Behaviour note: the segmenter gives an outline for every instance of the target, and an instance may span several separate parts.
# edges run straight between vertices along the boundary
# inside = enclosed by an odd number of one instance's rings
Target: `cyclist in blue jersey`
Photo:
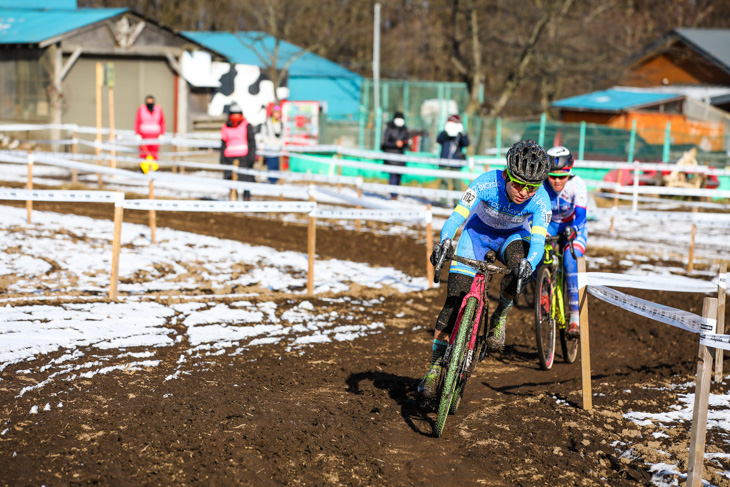
[[[566,227],[572,226],[578,235],[574,241],[574,249],[577,258],[584,255],[587,242],[587,232],[586,223],[587,191],[586,184],[581,177],[570,173],[574,164],[574,157],[568,149],[562,146],[551,147],[547,152],[550,162],[550,170],[548,178],[544,185],[551,200],[552,214],[552,220],[548,228],[548,233],[553,236],[562,234]],[[566,245],[563,256],[563,261],[567,277],[569,315],[568,336],[572,338],[579,336],[579,308],[577,266],[577,262]]]
[[[430,260],[435,264],[448,247],[458,228],[466,222],[457,247],[457,255],[474,259],[483,259],[488,251],[494,250],[502,263],[514,272],[502,279],[500,300],[490,319],[487,348],[491,352],[502,351],[505,341],[506,319],[517,290],[518,278],[529,279],[543,256],[546,231],[551,219],[550,201],[543,184],[549,173],[549,164],[547,154],[537,143],[528,139],[514,144],[507,153],[507,164],[504,170],[494,170],[482,174],[471,183],[441,231],[441,243],[436,246]],[[476,270],[452,260],[448,278],[446,302],[436,321],[430,369],[417,388],[425,398],[433,398],[443,369],[441,362],[454,326],[463,297],[469,292]]]

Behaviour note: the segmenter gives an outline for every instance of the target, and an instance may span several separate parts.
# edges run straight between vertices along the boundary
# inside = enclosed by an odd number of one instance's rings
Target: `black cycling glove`
[[[451,239],[447,238],[438,244],[434,246],[433,252],[430,257],[430,261],[433,266],[437,265],[447,248],[451,247]]]
[[[521,259],[519,263],[515,265],[512,269],[512,274],[516,277],[526,282],[531,278],[533,271],[530,263],[525,259]]]

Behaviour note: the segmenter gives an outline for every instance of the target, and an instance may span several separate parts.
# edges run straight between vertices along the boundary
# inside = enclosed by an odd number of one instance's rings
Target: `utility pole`
[[[373,28],[374,32],[373,51],[373,92],[374,112],[376,123],[375,145],[374,149],[379,150],[380,146],[380,133],[382,118],[380,103],[380,85],[379,81],[380,75],[380,10],[381,4],[377,2],[374,6],[374,23]]]

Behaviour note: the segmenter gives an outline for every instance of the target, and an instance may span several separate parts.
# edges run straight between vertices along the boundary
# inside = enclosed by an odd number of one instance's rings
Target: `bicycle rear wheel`
[[[436,423],[435,434],[438,438],[442,435],[447,417],[452,407],[452,402],[458,400],[463,392],[462,374],[465,368],[464,363],[466,355],[466,338],[471,327],[474,314],[477,302],[477,298],[470,298],[467,302],[458,329],[457,336],[452,349],[446,375],[441,392],[437,419]],[[462,389],[457,387],[462,382]]]
[[[551,317],[552,293],[552,278],[549,268],[544,266],[538,269],[536,282],[534,287],[535,293],[535,330],[538,356],[540,367],[544,370],[549,370],[552,366],[554,361],[556,330],[555,320]]]

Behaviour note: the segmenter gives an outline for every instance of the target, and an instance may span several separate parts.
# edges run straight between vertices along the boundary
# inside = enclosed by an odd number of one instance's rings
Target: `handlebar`
[[[567,242],[569,245],[571,254],[574,259],[577,259],[574,248],[574,241],[577,237],[577,233],[574,227],[568,225],[563,231],[561,235],[555,236],[550,236],[546,237],[546,243],[558,242]]]
[[[497,266],[490,262],[472,259],[456,255],[452,246],[448,245],[445,252],[441,256],[435,267],[434,280],[435,283],[439,283],[441,271],[446,260],[453,260],[472,267],[485,274],[492,273],[510,274],[513,271],[502,267]]]

